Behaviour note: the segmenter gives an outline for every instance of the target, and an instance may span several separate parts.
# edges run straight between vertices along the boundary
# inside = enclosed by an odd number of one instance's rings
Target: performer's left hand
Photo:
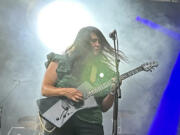
[[[111,90],[112,92],[116,90],[117,88],[121,86],[122,82],[122,81],[121,79],[119,83],[118,83],[116,78],[114,78],[116,77],[112,78]]]

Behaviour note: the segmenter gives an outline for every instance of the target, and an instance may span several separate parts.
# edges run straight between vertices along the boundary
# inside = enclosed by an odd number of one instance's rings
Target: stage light
[[[179,83],[180,77],[180,52],[179,54],[173,70],[170,78],[166,88],[161,99],[160,104],[157,110],[155,117],[149,130],[149,131],[148,135],[171,135],[177,135],[177,131],[179,122],[180,110],[180,99],[179,101],[180,90],[179,92],[180,87]],[[178,41],[180,41],[180,34],[166,28],[147,19],[137,16],[135,20],[151,28],[159,31]]]
[[[74,39],[75,39],[76,35],[80,28],[85,27],[83,26],[95,25],[95,24],[91,15],[83,5],[79,3],[70,1],[55,1],[51,3],[42,8],[38,15],[37,26],[37,30],[39,37],[43,44],[44,44],[50,49],[55,52],[62,53],[65,49],[66,48],[72,44]]]

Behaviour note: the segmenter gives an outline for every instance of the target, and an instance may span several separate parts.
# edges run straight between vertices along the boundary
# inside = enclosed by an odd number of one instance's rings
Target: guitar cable
[[[45,131],[49,133],[53,132],[56,128],[56,127],[51,128],[53,129],[48,129],[46,128],[44,123],[43,122],[42,118],[41,118],[40,114],[38,114],[39,122],[40,120],[40,125],[42,130],[41,131],[39,135],[43,132],[42,131]]]

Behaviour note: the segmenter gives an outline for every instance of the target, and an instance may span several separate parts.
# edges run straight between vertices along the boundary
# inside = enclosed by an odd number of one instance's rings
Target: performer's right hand
[[[70,99],[76,102],[80,102],[78,101],[83,100],[83,95],[80,91],[75,88],[69,88],[65,91],[64,96],[65,96]]]

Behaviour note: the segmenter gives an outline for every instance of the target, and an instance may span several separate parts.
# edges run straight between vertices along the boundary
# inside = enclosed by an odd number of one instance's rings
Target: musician
[[[50,97],[51,96],[61,96],[66,97],[71,100],[75,102],[79,102],[83,100],[83,96],[82,92],[77,89],[79,85],[86,81],[90,83],[94,87],[100,86],[103,83],[115,77],[114,63],[114,50],[109,44],[101,32],[101,31],[94,27],[89,26],[83,28],[79,31],[75,40],[73,44],[67,49],[63,55],[52,53],[48,54],[47,57],[48,61],[45,63],[47,70],[46,70],[42,84],[42,95]],[[102,123],[102,112],[106,112],[112,106],[114,98],[114,94],[110,89],[116,90],[113,84],[112,87],[106,88],[101,92],[94,95],[97,103],[97,107],[90,108],[81,110],[75,113],[61,128],[56,128],[53,132],[49,133],[45,131],[45,135],[104,135]],[[119,51],[118,55],[120,59],[124,59],[123,53]],[[46,128],[52,127],[51,123],[47,123]]]

